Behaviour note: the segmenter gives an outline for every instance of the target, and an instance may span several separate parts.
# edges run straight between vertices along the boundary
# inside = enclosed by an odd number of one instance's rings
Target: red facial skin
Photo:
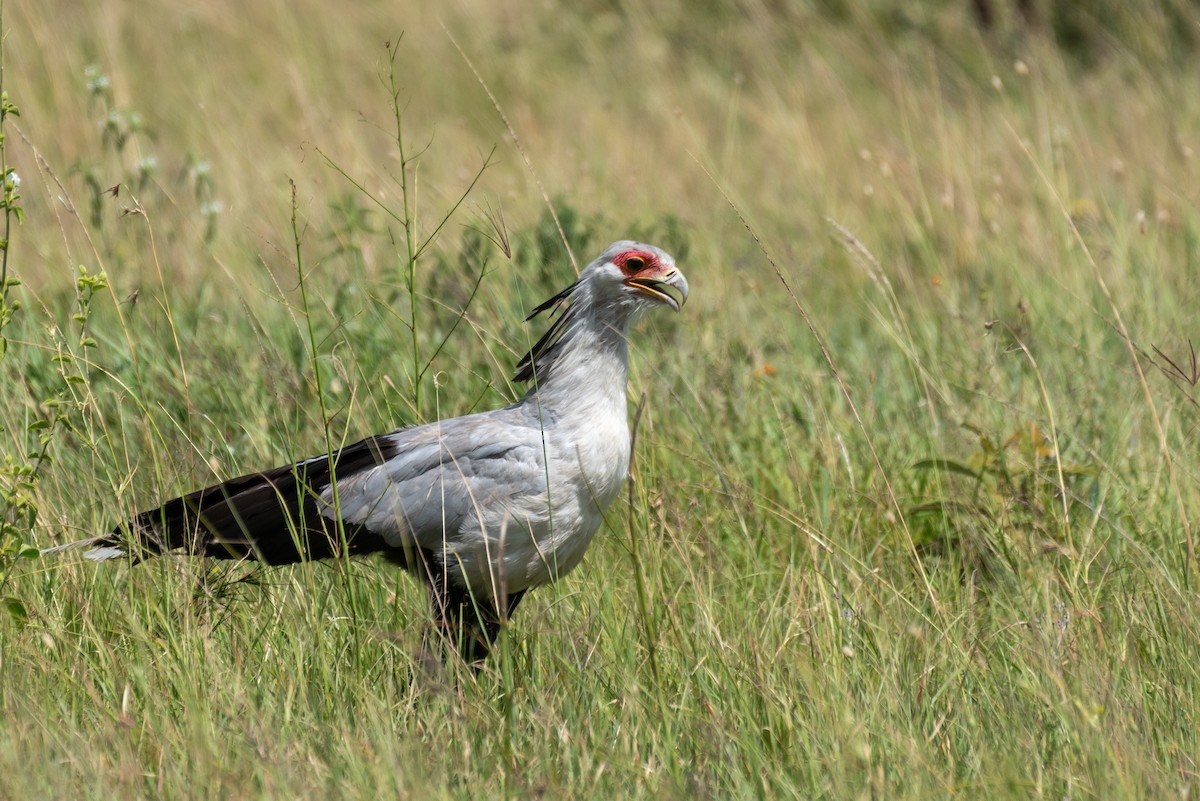
[[[655,255],[646,251],[630,250],[619,253],[612,262],[630,275],[644,272],[654,273],[660,269],[659,261]],[[632,267],[626,265],[633,258],[641,259],[643,263],[640,267],[636,266]]]

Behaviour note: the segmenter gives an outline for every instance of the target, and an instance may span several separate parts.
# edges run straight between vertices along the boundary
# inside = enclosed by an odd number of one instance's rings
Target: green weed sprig
[[[107,287],[107,277],[102,269],[92,273],[80,264],[75,284],[76,302],[72,317],[75,328],[73,336],[55,326],[51,332],[55,354],[52,358],[59,379],[37,405],[41,412],[26,424],[24,434],[15,437],[10,450],[0,455],[0,593],[5,589],[17,560],[38,557],[39,549],[32,544],[32,532],[39,518],[38,487],[45,470],[52,462],[50,447],[61,431],[71,429],[76,415],[87,402],[88,392],[78,393],[76,388],[87,384],[87,360],[80,355],[98,345],[87,329],[96,292]],[[0,49],[0,214],[3,218],[3,237],[0,241],[0,360],[10,355],[4,331],[15,319],[22,305],[11,293],[21,282],[10,274],[9,255],[14,220],[18,225],[25,219],[20,193],[21,180],[15,170],[9,166],[5,125],[10,117],[19,116],[19,110],[3,88],[3,53]],[[2,598],[0,603],[19,624],[28,619],[24,604],[17,598]],[[3,24],[0,15],[0,48],[3,41]]]
[[[37,510],[33,495],[37,480],[38,467],[44,460],[30,461],[5,453],[0,464],[0,591],[6,586],[13,561],[22,557],[36,556],[39,551],[27,542],[27,536],[36,518]],[[3,237],[0,241],[0,361],[7,355],[7,338],[3,334],[21,308],[20,301],[11,297],[12,291],[20,282],[9,274],[9,255],[13,222],[23,222],[23,212],[20,202],[20,178],[9,165],[6,138],[6,123],[10,117],[19,116],[19,111],[3,87],[3,6],[0,2],[0,175],[3,183],[0,195],[0,213],[3,217]],[[26,617],[24,607],[18,599],[3,599],[3,605],[17,621],[23,622]],[[35,423],[30,426],[31,434],[41,428]]]
[[[9,246],[13,220],[20,224],[25,217],[20,202],[20,179],[16,171],[8,166],[5,136],[5,123],[10,116],[19,116],[19,109],[9,98],[7,92],[0,90],[0,173],[3,177],[2,193],[0,197],[0,212],[3,216],[3,236],[0,240],[0,359],[5,354],[7,345],[4,331],[20,308],[19,300],[10,300],[10,291],[20,283],[17,279],[9,275]],[[2,67],[0,67],[0,81],[2,81]]]
[[[196,212],[204,226],[204,243],[211,244],[215,239],[224,205],[218,195],[211,162],[201,154],[188,151],[178,169],[168,170],[169,162],[179,160],[163,158],[152,148],[154,137],[138,110],[118,104],[112,92],[110,77],[97,65],[90,65],[83,70],[89,109],[100,131],[102,157],[98,159],[80,159],[72,170],[83,179],[88,191],[90,224],[97,230],[105,230],[107,202],[119,196],[122,190],[141,196],[153,188],[166,188],[170,196],[192,195]]]
[[[407,149],[405,142],[404,105],[397,64],[399,37],[396,42],[387,41],[388,71],[383,80],[389,92],[394,123],[393,140],[400,159],[400,208],[394,209],[346,171],[326,153],[318,147],[317,152],[358,191],[404,230],[403,248],[398,254],[400,273],[409,301],[409,318],[402,322],[409,331],[412,349],[411,387],[413,412],[417,421],[422,419],[422,381],[445,342],[444,338],[428,357],[422,353],[420,341],[420,308],[418,288],[419,264],[452,218],[456,215],[483,175],[494,163],[495,147],[487,155],[467,186],[440,216],[427,234],[422,233],[418,223],[419,203],[417,188],[417,173],[420,158],[427,148],[414,151]],[[486,237],[509,257],[502,219],[495,222],[496,235]],[[357,226],[364,225],[362,209],[353,208]],[[467,313],[464,307],[458,320]]]

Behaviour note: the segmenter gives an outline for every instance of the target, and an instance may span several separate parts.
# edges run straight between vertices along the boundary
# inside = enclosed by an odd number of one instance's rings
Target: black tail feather
[[[382,463],[396,453],[393,441],[386,436],[367,439],[339,451],[331,461],[327,456],[238,477],[171,500],[159,507],[140,513],[116,526],[109,536],[95,545],[129,548],[136,559],[176,550],[218,558],[259,560],[271,564],[287,564],[305,560],[326,558],[342,554],[343,534],[336,521],[322,515],[319,495],[336,477],[344,479]],[[381,536],[365,528],[345,526],[344,537],[350,553],[368,553],[390,548]]]

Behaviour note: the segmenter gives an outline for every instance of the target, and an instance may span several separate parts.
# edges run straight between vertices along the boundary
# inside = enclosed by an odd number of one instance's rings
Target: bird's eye
[[[645,261],[642,257],[635,256],[627,258],[624,264],[625,269],[629,271],[641,271],[645,266]]]

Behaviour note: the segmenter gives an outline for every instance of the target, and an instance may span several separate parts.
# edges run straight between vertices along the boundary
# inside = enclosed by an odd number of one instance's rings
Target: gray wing
[[[382,536],[392,547],[419,547],[436,553],[449,543],[462,545],[462,539],[481,538],[485,532],[493,538],[505,518],[523,520],[538,516],[547,503],[545,458],[540,428],[531,426],[511,409],[500,410],[402,430],[386,436],[396,447],[396,453],[385,462],[337,482],[337,507],[344,522],[362,526]],[[322,493],[326,517],[335,516],[331,487]]]

